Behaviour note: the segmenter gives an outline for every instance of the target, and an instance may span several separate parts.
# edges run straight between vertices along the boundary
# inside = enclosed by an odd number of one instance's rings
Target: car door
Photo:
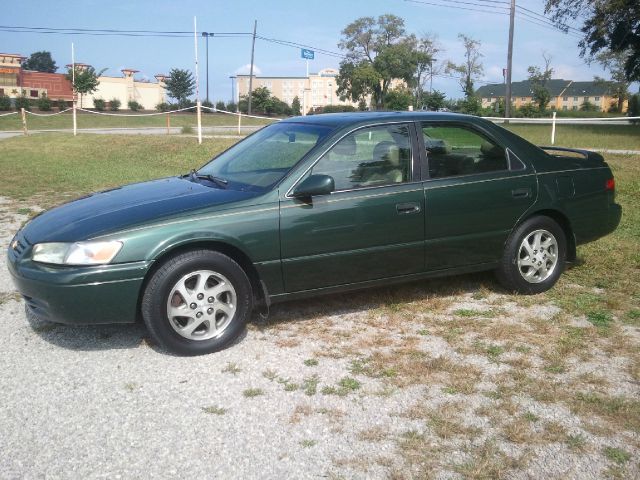
[[[425,183],[425,258],[427,270],[437,270],[468,265],[479,265],[494,262],[500,259],[508,235],[518,220],[533,203],[537,194],[537,183],[535,173],[509,150],[499,143],[485,132],[466,124],[442,122],[420,122],[421,138],[426,153],[428,177]]]
[[[423,192],[419,173],[415,167],[418,163],[416,130],[414,123],[394,123],[359,128],[343,137],[318,159],[299,181],[313,174],[330,175],[334,180],[336,189],[330,194],[304,199],[292,198],[291,193],[281,198],[280,215],[281,252],[283,276],[286,292],[293,292],[330,286],[348,284],[421,272],[424,268],[424,237]]]

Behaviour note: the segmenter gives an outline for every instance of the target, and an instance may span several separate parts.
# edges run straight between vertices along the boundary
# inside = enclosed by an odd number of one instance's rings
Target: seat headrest
[[[453,151],[451,147],[445,140],[432,138],[425,138],[425,145],[427,152],[438,155],[444,155],[449,154]]]
[[[505,154],[503,148],[486,141],[481,144],[481,151],[484,156],[490,158],[504,158]]]
[[[393,142],[389,141],[384,141],[377,144],[374,149],[373,154],[373,161],[388,161],[391,165],[396,166],[400,166],[400,150],[398,146]]]

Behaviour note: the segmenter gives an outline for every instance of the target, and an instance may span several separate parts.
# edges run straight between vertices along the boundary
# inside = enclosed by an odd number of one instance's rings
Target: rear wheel
[[[158,344],[171,351],[183,355],[197,355],[211,353],[224,348],[236,339],[243,330],[252,308],[252,295],[250,282],[242,268],[232,259],[218,252],[206,250],[198,250],[180,254],[167,261],[153,274],[144,292],[142,302],[142,316],[151,335]]]
[[[566,239],[563,229],[552,219],[545,216],[536,216],[527,220],[512,233],[507,242],[501,263],[497,271],[498,278],[502,285],[509,290],[524,294],[536,294],[550,289],[557,281],[564,268],[566,256]]]

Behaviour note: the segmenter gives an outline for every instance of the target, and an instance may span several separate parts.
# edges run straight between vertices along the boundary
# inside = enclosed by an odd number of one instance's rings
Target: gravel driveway
[[[603,416],[596,429],[589,414],[582,415],[567,403],[540,400],[522,387],[509,397],[497,397],[505,377],[520,367],[538,372],[537,342],[519,348],[499,339],[485,347],[475,347],[484,340],[479,329],[473,339],[451,322],[478,315],[477,323],[492,332],[550,321],[560,310],[552,305],[516,305],[508,296],[479,288],[491,277],[471,277],[471,288],[463,281],[439,281],[444,293],[430,294],[430,283],[283,305],[273,309],[269,323],[255,321],[236,344],[220,353],[196,358],[177,358],[151,345],[143,325],[80,327],[29,323],[6,270],[4,248],[26,217],[15,213],[18,207],[7,200],[0,202],[0,364],[1,405],[0,424],[0,478],[385,478],[505,476],[511,478],[600,478],[617,472],[627,479],[639,475],[637,430],[606,428],[617,419]],[[608,393],[638,399],[640,388],[629,376],[627,352],[591,361],[593,366],[572,364],[559,380],[568,384],[585,371],[597,373],[605,367],[612,380]],[[527,417],[525,439],[507,428]],[[631,329],[624,334],[636,349],[639,332]],[[618,462],[609,452],[620,451],[631,456]]]

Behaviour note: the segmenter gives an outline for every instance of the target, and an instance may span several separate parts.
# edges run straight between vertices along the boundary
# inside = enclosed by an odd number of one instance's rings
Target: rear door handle
[[[416,213],[420,212],[421,208],[419,203],[415,202],[410,202],[406,203],[402,203],[396,204],[396,209],[397,213],[402,215],[407,214]]]
[[[531,194],[531,189],[529,188],[522,188],[518,189],[515,189],[511,191],[513,199],[514,198],[526,198],[530,196]]]

